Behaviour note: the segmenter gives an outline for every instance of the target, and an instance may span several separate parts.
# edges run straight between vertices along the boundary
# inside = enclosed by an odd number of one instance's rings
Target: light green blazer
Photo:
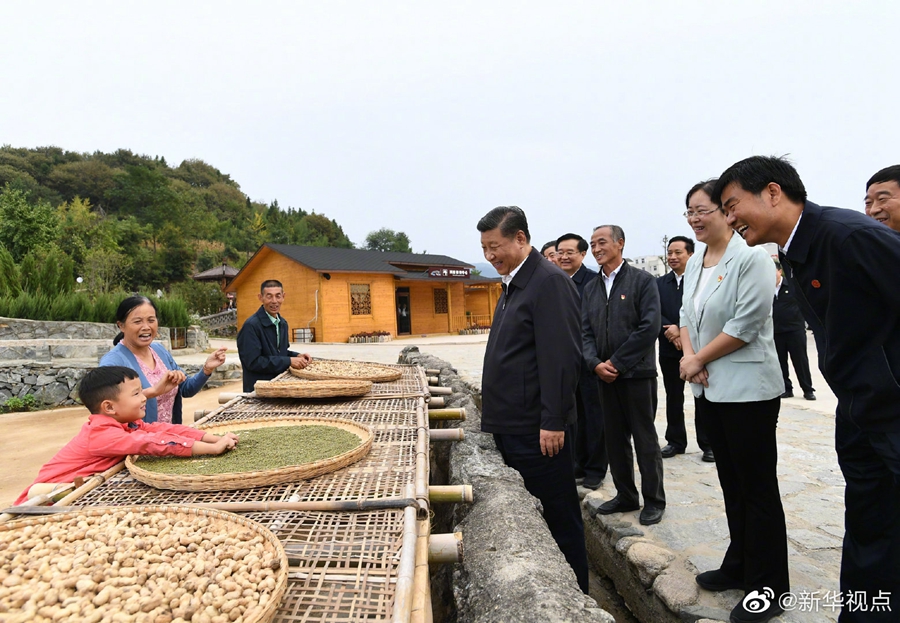
[[[699,309],[695,312],[694,295],[698,286],[706,247],[702,247],[689,260],[685,270],[683,302],[680,317],[680,326],[687,327],[692,347],[697,352],[722,332],[747,343],[734,352],[707,364],[709,388],[699,384],[690,384],[694,396],[703,395],[712,402],[747,402],[769,400],[783,393],[784,385],[773,337],[772,307],[775,289],[775,265],[762,247],[749,247],[738,234],[734,234],[705,288],[700,294]]]

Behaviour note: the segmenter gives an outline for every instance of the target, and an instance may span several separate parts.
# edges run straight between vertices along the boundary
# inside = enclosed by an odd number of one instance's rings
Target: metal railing
[[[230,309],[228,310],[199,318],[200,322],[206,327],[210,329],[215,329],[238,324],[237,323],[237,309]]]

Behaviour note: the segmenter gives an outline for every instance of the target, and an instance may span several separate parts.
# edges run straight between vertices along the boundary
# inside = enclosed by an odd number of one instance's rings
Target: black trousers
[[[774,340],[783,376],[786,391],[793,391],[793,386],[789,377],[788,362],[788,356],[790,356],[798,382],[804,393],[813,392],[809,362],[807,352],[807,339],[806,332],[802,330],[774,333]]]
[[[607,447],[610,469],[618,495],[627,503],[639,503],[634,477],[634,455],[632,451],[632,438],[641,477],[641,489],[646,507],[664,508],[666,503],[663,485],[663,470],[659,444],[654,422],[657,405],[657,378],[618,379],[612,383],[600,382],[601,403],[603,408]]]
[[[745,403],[714,403],[701,396],[695,400],[696,410],[705,414],[723,496],[731,541],[721,565],[721,571],[730,577],[744,582],[745,591],[772,588],[776,598],[789,590],[788,556],[785,517],[779,491],[776,470],[777,463],[776,428],[781,398]]]
[[[900,432],[866,432],[839,415],[836,418],[836,447],[839,463],[845,479],[845,530],[840,581],[844,604],[839,620],[842,623],[896,621],[900,610]],[[891,611],[872,611],[873,598],[887,595]],[[847,595],[858,591],[865,597],[856,604],[868,605],[868,611],[863,611],[847,603]]]
[[[552,535],[574,572],[580,588],[584,593],[588,594],[588,566],[583,521],[573,473],[571,430],[567,430],[562,451],[551,458],[543,455],[540,448],[539,433],[524,435],[494,434],[495,442],[506,464],[520,473],[529,492],[540,500],[544,510],[544,518]]]
[[[575,476],[602,480],[607,475],[608,461],[604,430],[603,414],[600,402],[599,389],[599,378],[583,364],[576,396],[577,418],[574,444]]]
[[[667,443],[681,450],[685,450],[687,446],[687,436],[684,419],[684,395],[685,381],[680,378],[680,359],[672,357],[659,357],[659,363],[662,374],[666,396],[666,410],[667,426],[665,436]],[[697,415],[695,409],[695,427],[697,442],[702,451],[710,450],[711,448],[705,428],[705,422],[702,417]]]

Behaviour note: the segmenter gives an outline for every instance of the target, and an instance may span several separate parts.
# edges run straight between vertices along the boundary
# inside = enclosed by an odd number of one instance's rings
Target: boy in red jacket
[[[106,470],[120,462],[128,455],[180,456],[217,455],[235,447],[238,438],[230,432],[221,437],[182,425],[143,422],[146,401],[137,372],[127,367],[103,366],[90,371],[84,376],[79,386],[79,398],[92,414],[79,433],[46,464],[42,467],[34,484],[21,494],[15,503],[19,504],[39,493],[48,492],[45,483],[71,483],[75,478],[88,476]]]

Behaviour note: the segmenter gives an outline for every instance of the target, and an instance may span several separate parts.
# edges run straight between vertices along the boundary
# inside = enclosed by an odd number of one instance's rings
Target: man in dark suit
[[[576,394],[577,414],[577,423],[575,429],[575,471],[576,481],[580,479],[583,487],[594,490],[600,487],[607,471],[608,465],[602,411],[600,404],[598,379],[582,358],[578,390]],[[583,296],[584,288],[597,277],[597,273],[587,268],[583,263],[588,247],[587,241],[576,233],[566,233],[556,241],[557,263],[563,272],[570,276],[578,291],[579,297]]]
[[[570,430],[576,415],[575,398],[581,355],[578,293],[571,279],[532,248],[525,214],[520,208],[512,206],[492,209],[477,224],[484,256],[501,276],[503,291],[496,308],[486,349],[482,377],[482,431],[493,434],[498,449],[507,465],[519,471],[529,492],[541,501],[548,528],[574,571],[580,588],[588,593],[588,566],[580,504],[574,481]]]
[[[889,611],[843,609],[839,621],[895,621],[900,607],[900,292],[895,274],[900,263],[900,234],[856,211],[819,206],[807,200],[806,191],[796,170],[785,159],[757,156],[738,162],[723,173],[713,192],[712,201],[723,207],[730,225],[751,245],[776,241],[787,279],[823,354],[820,358],[822,372],[838,399],[835,434],[837,455],[845,480],[845,532],[841,573],[841,595],[864,595],[868,605],[876,598],[889,599]]]
[[[600,393],[610,470],[617,490],[617,497],[599,506],[598,513],[609,514],[637,510],[640,505],[634,477],[634,454],[640,471],[644,506],[639,516],[640,524],[649,525],[661,522],[666,504],[663,482],[662,460],[654,422],[657,406],[657,368],[655,360],[655,343],[661,327],[659,296],[653,276],[627,264],[622,257],[625,241],[623,229],[616,225],[604,225],[594,229],[591,240],[591,249],[602,273],[586,287],[582,304],[582,325],[583,355],[588,365],[601,380]]]
[[[807,343],[806,324],[801,311],[787,281],[783,279],[783,271],[780,263],[776,262],[776,292],[773,305],[774,340],[784,380],[785,388],[782,398],[790,398],[794,397],[792,383],[789,377],[788,357],[789,355],[805,400],[816,400],[812,383],[807,351]]]
[[[661,449],[661,458],[670,458],[685,452],[687,445],[687,434],[684,421],[684,398],[685,382],[680,375],[680,360],[682,356],[679,321],[683,291],[683,277],[688,260],[694,253],[694,240],[684,236],[675,236],[667,244],[667,264],[673,270],[655,280],[659,292],[662,323],[662,328],[659,335],[659,366],[662,373],[666,395],[666,408],[667,426],[665,436],[668,444]],[[697,441],[702,453],[702,460],[708,462],[716,462],[701,419],[695,416],[695,428]]]
[[[270,380],[290,367],[301,369],[307,366],[312,358],[306,354],[301,354],[288,350],[289,342],[289,332],[287,322],[279,314],[284,298],[284,291],[281,282],[272,279],[262,282],[258,298],[262,304],[255,314],[246,319],[237,337],[237,345],[242,366],[243,392],[253,392],[256,380]]]

